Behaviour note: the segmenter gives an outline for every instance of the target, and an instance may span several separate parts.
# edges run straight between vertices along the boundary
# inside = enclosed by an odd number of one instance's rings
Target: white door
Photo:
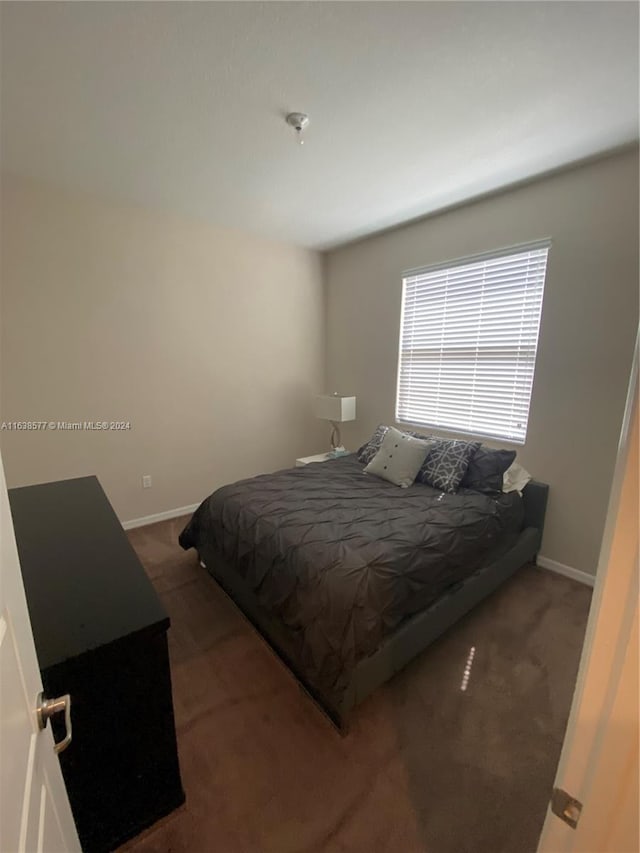
[[[578,820],[573,828],[549,810],[537,853],[636,853],[640,850],[638,808],[638,596],[639,519],[638,484],[639,453],[638,400],[638,352],[637,348],[614,478],[592,605],[571,713],[554,787],[565,792],[583,806],[567,804],[569,814]]]
[[[20,568],[2,463],[0,458],[0,777],[0,851],[6,853],[66,853],[70,851],[81,851],[54,743],[50,724],[41,732],[37,722],[36,707],[42,687]]]

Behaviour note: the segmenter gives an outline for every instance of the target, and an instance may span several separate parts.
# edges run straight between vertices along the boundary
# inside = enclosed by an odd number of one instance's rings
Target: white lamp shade
[[[315,411],[316,417],[335,422],[343,422],[356,420],[356,397],[353,396],[325,395],[315,397]]]

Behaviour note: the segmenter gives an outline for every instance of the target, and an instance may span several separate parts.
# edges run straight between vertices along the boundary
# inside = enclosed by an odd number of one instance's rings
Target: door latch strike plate
[[[571,796],[563,790],[554,787],[551,800],[551,811],[575,830],[582,810],[582,803]]]

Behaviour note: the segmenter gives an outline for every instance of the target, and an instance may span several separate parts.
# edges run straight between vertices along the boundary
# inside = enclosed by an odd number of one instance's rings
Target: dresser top
[[[25,589],[39,663],[42,670],[136,633],[152,629],[166,629],[169,625],[168,617],[97,478],[92,476],[8,490]]]

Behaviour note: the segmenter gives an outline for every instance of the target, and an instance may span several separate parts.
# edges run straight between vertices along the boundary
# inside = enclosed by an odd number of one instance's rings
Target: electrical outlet
[[[142,482],[143,488],[151,488],[152,484],[152,479],[151,475],[143,475],[142,478]]]

